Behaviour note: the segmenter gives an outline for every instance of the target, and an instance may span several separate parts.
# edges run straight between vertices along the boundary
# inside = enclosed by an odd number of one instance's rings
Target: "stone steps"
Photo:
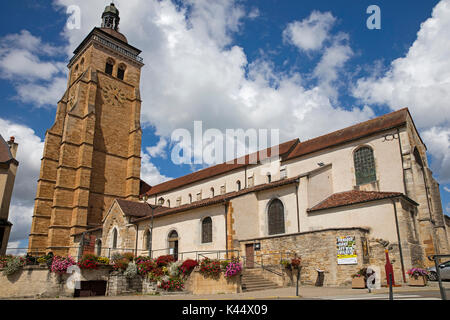
[[[279,288],[279,286],[273,282],[266,279],[257,271],[251,270],[245,270],[242,276],[242,288],[243,292],[247,292],[263,290]]]

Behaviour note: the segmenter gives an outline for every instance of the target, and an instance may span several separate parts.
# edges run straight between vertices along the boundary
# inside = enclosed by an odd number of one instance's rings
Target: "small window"
[[[241,189],[241,182],[238,180],[236,183],[237,191],[240,191]]]
[[[164,198],[160,198],[158,201],[158,205],[163,206],[165,201],[164,202]]]
[[[226,192],[226,187],[224,184],[222,187],[221,185],[220,191],[221,189],[221,193],[223,196]]]
[[[208,218],[203,219],[202,224],[202,243],[211,243],[212,241],[212,220],[210,217],[206,217]]]
[[[248,177],[248,187],[253,187],[254,185],[254,180],[253,176],[249,176],[251,177]]]
[[[167,207],[171,208],[170,207],[171,205],[170,200],[167,200]]]
[[[286,167],[282,167],[280,170],[280,179],[286,179],[287,177],[287,169]]]
[[[181,197],[178,197],[176,201],[176,205],[179,206],[181,205],[182,199]]]
[[[269,235],[281,234],[285,233],[284,211],[284,207],[282,203],[279,199],[274,199],[270,204],[268,208],[268,215]]]
[[[112,238],[113,236],[112,247],[113,249],[117,249],[117,242],[118,238],[117,229],[114,229],[113,232]]]
[[[211,193],[211,197],[212,199],[215,195],[215,191],[214,188],[212,188],[210,189]]]
[[[375,165],[374,156],[372,148],[368,147],[362,147],[357,150],[354,154],[354,161],[356,181],[356,185],[361,185],[371,183],[376,181],[376,172]]]
[[[124,78],[126,67],[124,65],[120,65],[117,72],[117,78],[121,80],[124,80]]]
[[[270,183],[272,182],[272,177],[270,173],[268,173],[267,176],[267,182]]]
[[[192,203],[192,195],[190,194],[188,195],[189,201],[189,203]]]
[[[96,254],[97,256],[101,256],[102,252],[102,242],[101,240],[97,240],[96,243]]]
[[[144,249],[146,250],[150,250],[151,246],[151,234],[150,230],[147,229],[144,236]]]
[[[106,63],[105,72],[107,74],[111,75],[113,74],[114,60],[110,58],[109,58]]]

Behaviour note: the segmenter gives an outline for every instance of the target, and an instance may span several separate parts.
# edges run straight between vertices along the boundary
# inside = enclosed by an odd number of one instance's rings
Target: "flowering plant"
[[[157,258],[156,262],[159,267],[163,267],[168,265],[170,263],[175,261],[174,257],[171,255],[164,255],[166,256],[161,256]]]
[[[216,277],[220,274],[221,270],[221,265],[219,261],[215,260],[211,260],[208,258],[204,258],[200,263],[200,273],[206,276]]]
[[[189,259],[185,261],[184,261],[180,268],[181,271],[183,275],[188,275],[197,265],[198,267],[198,262],[195,260]]]
[[[71,257],[70,256],[66,257],[55,256],[52,261],[51,270],[51,271],[55,273],[62,274],[66,273],[68,268],[73,265],[77,265],[76,264],[75,260]]]
[[[80,268],[81,269],[88,269],[90,270],[97,269],[99,265],[98,261],[98,257],[92,254],[85,254],[81,260],[78,264],[78,265]]]
[[[7,258],[6,263],[3,268],[3,274],[6,276],[12,275],[13,274],[22,268],[26,264],[26,260],[24,258],[18,257],[12,257],[12,256]]]
[[[158,287],[163,289],[167,291],[179,291],[183,289],[184,289],[184,285],[182,281],[179,279],[174,278],[176,279],[163,280],[159,283]]]
[[[367,277],[367,268],[363,268],[359,270],[356,274],[352,275],[352,278],[357,278],[364,277],[365,280]]]
[[[137,258],[136,263],[137,269],[139,274],[142,275],[146,275],[155,270],[157,267],[156,263],[152,260]]]
[[[128,266],[129,262],[129,260],[122,258],[123,259],[115,260],[113,263],[113,267],[115,271],[122,271],[122,272],[126,270]]]
[[[240,264],[238,260],[233,260],[226,266],[225,275],[227,277],[232,277],[238,274],[242,271],[242,267],[241,262]]]
[[[301,264],[301,259],[299,258],[293,258],[295,259],[291,259],[291,266],[294,268],[299,268]]]
[[[428,271],[424,269],[420,268],[413,268],[409,270],[408,269],[407,274],[411,277],[417,278],[421,276],[426,276],[428,275]]]
[[[2,269],[6,267],[7,263],[12,257],[13,256],[4,256],[0,257],[0,269]]]
[[[110,264],[110,262],[109,258],[105,257],[99,257],[98,256],[97,261],[99,264],[108,265]]]

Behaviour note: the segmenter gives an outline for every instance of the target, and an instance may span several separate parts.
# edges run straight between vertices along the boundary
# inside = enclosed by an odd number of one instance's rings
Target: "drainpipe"
[[[298,233],[300,233],[300,228],[299,211],[299,201],[298,194],[300,179],[297,179],[296,182],[296,198],[297,220],[298,229]]]
[[[228,257],[228,248],[229,250],[228,243],[228,211],[228,206],[226,201],[224,202],[225,212],[225,239],[226,249],[227,259]]]
[[[399,228],[397,211],[396,207],[396,203],[394,199],[391,199],[393,205],[395,218],[396,228],[398,241],[400,258],[401,261],[402,273],[404,283],[406,283],[405,271],[403,257],[401,242],[400,232]]]
[[[138,243],[138,229],[139,231],[138,225],[137,223],[133,223],[135,227],[136,231],[135,242],[135,254],[137,257]]]
[[[404,164],[403,159],[402,149],[402,145],[401,141],[400,132],[399,128],[397,128],[397,132],[399,144],[399,148],[401,161],[402,167],[402,173],[403,179],[404,193],[407,197],[408,196],[408,192],[406,183],[405,172]]]

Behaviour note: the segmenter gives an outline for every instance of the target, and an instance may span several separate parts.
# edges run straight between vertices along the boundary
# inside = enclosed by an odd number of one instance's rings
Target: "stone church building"
[[[100,255],[110,256],[115,252],[131,251],[139,255],[174,255],[179,259],[207,256],[224,258],[239,255],[250,266],[279,264],[280,258],[297,255],[302,257],[306,279],[313,279],[316,269],[324,270],[329,284],[345,283],[360,267],[375,266],[384,270],[386,248],[394,265],[396,281],[407,281],[406,271],[412,267],[429,265],[428,254],[449,253],[448,224],[443,213],[438,185],[429,169],[425,146],[407,108],[308,141],[292,140],[279,145],[279,153],[276,157],[267,152],[258,154],[255,164],[249,154],[233,164],[219,164],[155,186],[150,186],[140,180],[141,141],[139,80],[143,64],[139,50],[129,44],[125,36],[119,32],[119,10],[111,3],[102,15],[102,28],[94,28],[76,50],[69,64],[70,73],[67,91],[59,102],[54,125],[47,132],[29,246],[31,253],[49,252],[78,256],[87,248]],[[268,169],[267,159],[277,168],[277,172]],[[341,241],[347,241],[348,248],[340,252]]]

